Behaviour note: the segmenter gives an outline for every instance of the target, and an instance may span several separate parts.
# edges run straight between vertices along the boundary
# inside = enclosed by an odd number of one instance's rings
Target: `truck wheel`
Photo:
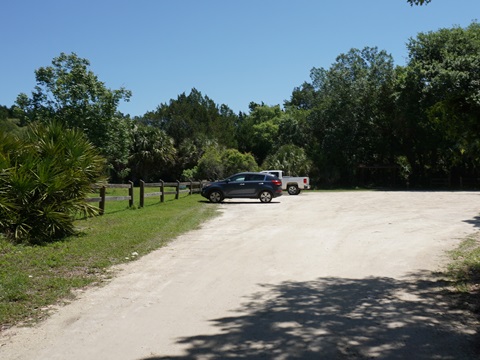
[[[287,191],[289,195],[298,195],[300,192],[300,190],[299,190],[297,185],[288,185],[287,187]]]
[[[214,190],[210,192],[208,196],[209,201],[213,203],[218,203],[222,201],[223,200],[223,196],[221,192],[217,190]]]
[[[268,203],[271,202],[273,197],[271,192],[265,190],[261,192],[259,196],[260,201],[264,203]]]

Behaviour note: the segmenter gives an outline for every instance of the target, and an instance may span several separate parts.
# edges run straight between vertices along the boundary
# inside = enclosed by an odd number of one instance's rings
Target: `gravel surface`
[[[443,269],[448,259],[445,252],[456,247],[465,236],[477,231],[479,226],[480,193],[473,192],[304,192],[298,196],[285,195],[266,205],[256,200],[228,200],[219,205],[205,204],[219,208],[222,214],[196,230],[179,237],[168,246],[121,267],[114,279],[104,286],[83,291],[77,300],[59,309],[47,320],[33,328],[13,328],[0,333],[0,359],[96,360],[228,359],[479,359],[475,349],[479,324],[468,314],[450,307],[443,283],[432,273]]]

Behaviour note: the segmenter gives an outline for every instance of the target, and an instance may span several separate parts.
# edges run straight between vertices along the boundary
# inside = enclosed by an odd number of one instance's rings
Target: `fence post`
[[[192,195],[193,193],[193,182],[190,178],[190,190],[189,195]]]
[[[160,192],[161,192],[160,196],[160,200],[163,204],[165,198],[164,193],[164,183],[161,179],[160,181]]]
[[[101,200],[99,204],[100,211],[100,215],[103,215],[105,210],[105,204],[106,190],[106,186],[102,186],[100,189],[100,194]]]
[[[142,180],[140,180],[140,205],[139,205],[142,209],[144,206],[144,198],[145,186],[145,182]]]
[[[175,199],[179,200],[177,199],[179,199],[180,187],[180,181],[177,180],[176,183],[177,181],[176,192]]]
[[[133,184],[134,185],[132,181],[129,181],[130,184],[129,193],[130,198],[129,203],[129,207],[133,207],[134,203],[134,188]]]

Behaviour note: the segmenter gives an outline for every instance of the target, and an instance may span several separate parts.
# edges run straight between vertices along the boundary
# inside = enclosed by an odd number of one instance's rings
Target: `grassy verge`
[[[0,330],[19,323],[29,323],[45,316],[50,306],[73,298],[72,290],[101,282],[108,274],[108,268],[114,265],[131,261],[163,246],[175,237],[185,232],[197,228],[202,222],[216,215],[216,207],[204,203],[199,195],[180,194],[180,200],[174,200],[174,195],[167,195],[165,203],[160,203],[159,199],[147,198],[143,209],[128,209],[128,201],[123,201],[107,203],[105,216],[79,220],[75,223],[80,231],[80,235],[43,246],[28,246],[14,245],[0,237]]]
[[[480,232],[467,237],[458,248],[450,252],[452,262],[448,265],[447,275],[451,281],[454,287],[454,291],[458,301],[457,302],[480,317]]]

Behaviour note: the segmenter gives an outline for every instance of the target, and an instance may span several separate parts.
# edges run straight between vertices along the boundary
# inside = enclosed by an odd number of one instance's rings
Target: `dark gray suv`
[[[210,183],[204,187],[200,194],[211,202],[216,203],[223,201],[226,198],[258,198],[261,202],[268,203],[274,198],[282,195],[282,187],[281,181],[276,176],[264,173],[250,172],[244,172],[233,175],[226,179],[219,181]]]

